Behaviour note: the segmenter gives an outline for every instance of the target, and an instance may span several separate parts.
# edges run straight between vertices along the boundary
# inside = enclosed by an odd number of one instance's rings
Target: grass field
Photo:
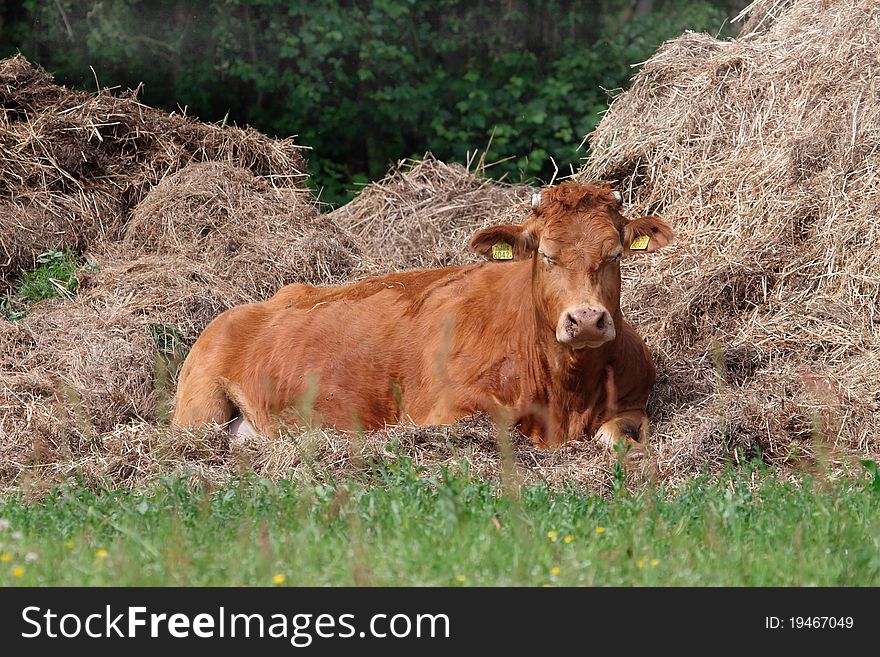
[[[405,462],[375,467],[369,482],[348,481],[334,486],[241,479],[218,491],[192,490],[182,479],[166,480],[147,492],[104,491],[97,493],[73,486],[60,489],[38,502],[15,497],[0,498],[0,585],[446,585],[451,586],[542,585],[880,585],[880,493],[870,480],[828,481],[805,479],[795,486],[759,469],[731,473],[715,483],[699,478],[675,491],[620,492],[609,500],[576,490],[554,491],[542,486],[522,488],[518,498],[504,494],[495,483],[474,479],[466,470],[432,478]]]

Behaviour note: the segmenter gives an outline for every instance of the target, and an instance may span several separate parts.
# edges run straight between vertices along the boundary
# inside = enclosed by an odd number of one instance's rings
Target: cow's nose
[[[582,308],[568,312],[567,320],[572,339],[585,342],[602,342],[612,339],[615,335],[613,320],[609,312],[603,308]]]

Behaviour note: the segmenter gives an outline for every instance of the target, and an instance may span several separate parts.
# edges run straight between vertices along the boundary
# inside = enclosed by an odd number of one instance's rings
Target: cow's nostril
[[[596,324],[596,328],[602,332],[605,328],[605,315],[603,312],[599,317]]]

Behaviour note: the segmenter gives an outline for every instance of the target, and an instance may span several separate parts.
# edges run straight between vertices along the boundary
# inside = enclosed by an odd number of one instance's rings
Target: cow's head
[[[621,196],[608,188],[585,184],[563,183],[533,196],[533,212],[523,224],[490,226],[479,231],[470,240],[471,249],[490,260],[502,259],[517,260],[532,259],[532,284],[539,313],[550,328],[554,328],[557,341],[574,349],[598,347],[616,337],[616,326],[620,321],[620,258],[632,253],[652,252],[671,243],[674,235],[668,225],[657,217],[648,216],[629,221],[620,212]]]

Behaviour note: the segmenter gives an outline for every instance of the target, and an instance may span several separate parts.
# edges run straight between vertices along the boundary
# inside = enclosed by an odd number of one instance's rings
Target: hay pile
[[[178,254],[225,279],[232,281],[255,298],[266,298],[286,283],[298,282],[328,284],[341,282],[362,268],[363,251],[360,244],[330,218],[319,214],[310,194],[304,190],[273,185],[271,180],[257,177],[249,170],[228,163],[207,162],[189,165],[163,180],[151,190],[134,210],[120,243],[125,254]]]
[[[173,326],[184,346],[190,346],[210,321],[225,309],[255,300],[248,284],[222,277],[213,269],[182,255],[145,255],[127,260],[124,250],[117,246],[114,252],[98,254],[93,260],[99,269],[96,273],[80,272],[78,295],[81,303],[109,322],[121,322],[148,330],[152,327],[162,325]],[[64,308],[72,308],[74,304],[66,304]]]
[[[72,91],[54,83],[50,74],[19,56],[0,61],[0,288],[9,285],[17,272],[34,266],[33,255],[64,244],[82,252],[99,239],[118,239],[132,210],[158,181],[190,163],[213,160],[236,164],[280,187],[304,188],[305,168],[301,150],[292,140],[274,141],[253,130],[216,126],[148,107],[138,102],[134,91],[117,96],[105,91],[93,94]]]
[[[749,6],[746,35],[726,43],[690,32],[666,44],[642,68],[629,90],[618,97],[591,138],[593,151],[578,177],[610,180],[623,191],[630,213],[656,213],[668,218],[679,234],[677,248],[628,265],[624,311],[644,333],[658,360],[660,377],[652,407],[661,471],[688,471],[701,464],[720,464],[734,447],[761,454],[772,463],[791,463],[791,451],[807,458],[823,451],[838,459],[851,452],[876,456],[880,451],[877,429],[880,409],[880,104],[880,6],[871,1],[767,0]]]
[[[374,259],[373,268],[376,272],[456,265],[479,261],[478,257],[468,251],[467,243],[472,234],[484,226],[497,223],[518,223],[528,214],[532,188],[524,185],[514,186],[483,178],[458,164],[445,164],[429,154],[421,161],[400,163],[380,182],[367,186],[354,200],[331,213],[329,217],[359,238],[365,251]]]

